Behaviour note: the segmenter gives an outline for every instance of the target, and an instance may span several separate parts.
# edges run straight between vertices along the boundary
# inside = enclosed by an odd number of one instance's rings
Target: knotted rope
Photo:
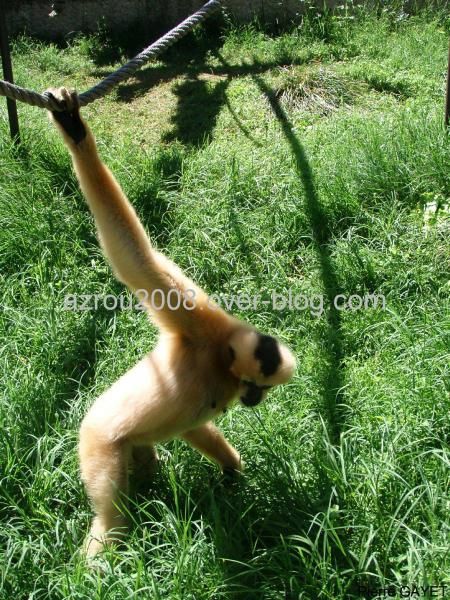
[[[209,0],[205,5],[155,42],[146,48],[136,56],[96,85],[79,95],[79,106],[84,106],[108,94],[118,84],[132,76],[140,67],[151,59],[157,56],[188,33],[193,27],[200,23],[221,6],[223,0]],[[45,91],[43,94],[0,80],[0,95],[35,106],[54,111],[62,110],[61,106],[50,96]]]

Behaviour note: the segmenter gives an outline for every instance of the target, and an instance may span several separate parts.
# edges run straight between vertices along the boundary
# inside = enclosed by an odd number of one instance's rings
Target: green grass
[[[284,291],[325,296],[326,311],[319,319],[306,311],[257,309],[239,315],[288,342],[299,358],[295,380],[272,394],[256,411],[237,407],[220,419],[220,427],[241,452],[248,469],[243,481],[227,486],[214,466],[178,440],[161,447],[162,470],[151,482],[133,480],[130,502],[130,536],[124,547],[105,556],[103,572],[89,571],[78,553],[92,513],[79,480],[76,453],[77,431],[81,418],[96,396],[153,346],[156,334],[144,315],[133,311],[64,311],[65,295],[122,293],[99,251],[92,222],[72,173],[69,158],[43,111],[19,105],[22,145],[12,149],[2,106],[0,145],[1,378],[0,497],[0,598],[191,599],[359,599],[358,581],[377,587],[450,583],[449,536],[449,250],[450,144],[442,123],[449,22],[438,13],[429,13],[398,20],[391,15],[312,19],[288,33],[272,36],[255,27],[231,29],[221,38],[196,33],[103,100],[84,109],[106,162],[111,166],[159,247],[211,293]],[[95,37],[77,39],[64,49],[23,38],[15,42],[13,58],[17,83],[36,89],[65,84],[84,90],[120,62],[107,63],[108,49]],[[335,294],[384,294],[387,308],[335,311],[329,304]]]

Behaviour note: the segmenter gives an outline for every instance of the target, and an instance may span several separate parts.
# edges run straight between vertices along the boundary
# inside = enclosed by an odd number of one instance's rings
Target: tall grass
[[[230,486],[210,463],[177,440],[161,447],[162,469],[152,480],[134,475],[129,505],[130,535],[124,547],[105,554],[100,571],[88,570],[78,552],[92,514],[79,479],[76,455],[77,425],[96,396],[153,346],[156,332],[138,311],[64,310],[67,294],[119,294],[124,290],[114,279],[98,248],[92,221],[74,179],[67,154],[41,111],[20,106],[23,145],[15,150],[8,141],[6,114],[2,112],[0,143],[1,200],[0,205],[2,435],[0,439],[0,598],[12,598],[317,599],[342,600],[365,597],[359,587],[392,588],[400,598],[400,586],[449,584],[449,453],[448,350],[449,346],[448,221],[450,147],[443,125],[443,96],[448,37],[447,16],[430,12],[401,19],[360,14],[356,20],[330,18],[327,31],[304,26],[274,37],[254,27],[231,30],[205,53],[205,40],[198,35],[105,100],[86,109],[105,159],[115,172],[157,244],[211,293],[260,293],[270,298],[270,289],[324,298],[324,314],[260,306],[239,314],[266,331],[276,333],[293,347],[300,363],[294,381],[276,392],[256,411],[236,407],[221,418],[220,427],[241,452],[248,468],[242,481]],[[64,50],[24,38],[15,45],[14,60],[17,82],[39,88],[66,82],[83,89],[99,76],[105,54],[97,57],[98,39],[82,38]],[[387,307],[337,311],[331,301],[338,294],[384,294]]]

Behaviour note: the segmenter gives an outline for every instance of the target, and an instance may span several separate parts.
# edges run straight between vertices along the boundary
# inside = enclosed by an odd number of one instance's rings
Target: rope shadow
[[[231,201],[229,202],[228,221],[229,225],[236,237],[240,256],[244,258],[250,273],[254,279],[258,289],[261,289],[265,283],[260,270],[254,258],[256,252],[251,242],[249,242],[239,220],[239,213],[236,207],[232,205]]]
[[[152,89],[156,84],[167,82],[187,74],[191,78],[195,78],[202,74],[221,78],[225,77],[229,79],[257,74],[262,74],[269,70],[280,67],[304,64],[309,61],[291,60],[287,61],[281,58],[274,61],[268,61],[250,64],[246,63],[231,65],[226,63],[217,50],[211,52],[222,61],[222,66],[210,66],[205,61],[205,56],[196,54],[192,52],[183,56],[176,55],[172,58],[167,59],[161,67],[152,65],[145,67],[133,74],[133,82],[119,84],[117,91],[117,97],[118,101],[128,102]],[[101,68],[90,71],[90,77],[106,77],[110,70]]]
[[[330,254],[329,245],[331,238],[331,230],[327,215],[322,206],[316,189],[313,173],[306,152],[300,141],[293,131],[293,126],[275,93],[262,78],[254,75],[253,79],[267,100],[271,109],[292,152],[295,162],[295,167],[303,187],[305,195],[304,207],[311,227],[313,242],[319,263],[322,281],[325,293],[325,299],[330,309],[326,312],[327,324],[326,339],[328,370],[322,381],[324,406],[327,412],[327,419],[331,441],[336,444],[339,440],[343,424],[342,398],[343,378],[342,368],[344,355],[343,350],[341,328],[341,316],[333,301],[339,292],[339,285]]]

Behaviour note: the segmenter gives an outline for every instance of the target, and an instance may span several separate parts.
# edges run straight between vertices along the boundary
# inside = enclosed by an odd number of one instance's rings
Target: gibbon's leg
[[[120,505],[123,501],[121,495],[127,493],[128,485],[128,477],[127,472],[129,449],[123,442],[112,442],[101,439],[97,431],[82,425],[80,431],[79,452],[81,475],[88,495],[94,508],[96,515],[92,523],[91,529],[86,540],[84,550],[88,556],[93,556],[103,549],[104,545],[116,540],[120,531],[116,530],[125,528],[125,520],[120,509]]]
[[[222,467],[223,471],[241,471],[242,465],[239,453],[224,437],[220,431],[210,422],[183,433],[180,437],[206,456],[216,462]]]

